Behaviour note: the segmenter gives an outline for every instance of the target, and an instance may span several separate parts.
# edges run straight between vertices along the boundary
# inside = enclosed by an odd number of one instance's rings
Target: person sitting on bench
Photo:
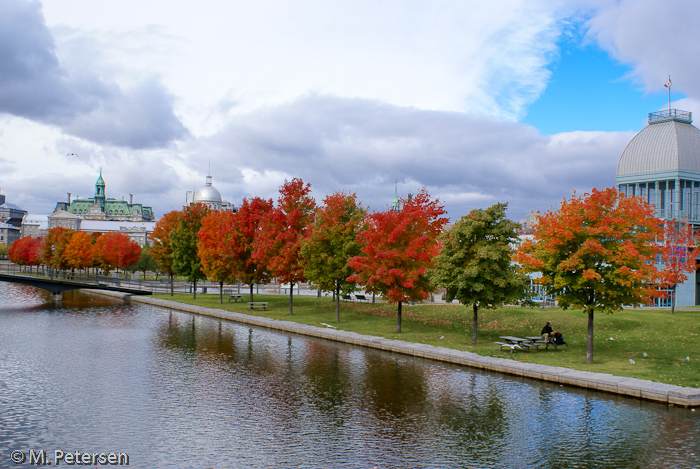
[[[553,337],[555,333],[553,330],[551,326],[551,322],[547,321],[541,332],[542,338],[542,340],[546,343],[547,343],[551,342],[551,338]]]

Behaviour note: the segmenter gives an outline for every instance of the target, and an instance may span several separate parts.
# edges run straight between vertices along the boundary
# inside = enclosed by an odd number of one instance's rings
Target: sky
[[[352,0],[240,1],[124,0],[109,3],[90,0],[1,0],[0,5],[0,191],[10,202],[34,214],[48,214],[67,197],[92,197],[101,170],[107,196],[152,206],[157,217],[183,206],[187,191],[203,187],[208,173],[224,199],[239,205],[242,199],[257,196],[276,199],[281,183],[296,177],[310,183],[317,202],[335,191],[354,193],[370,211],[386,210],[393,198],[395,186],[402,197],[424,188],[444,205],[451,220],[499,202],[508,202],[508,217],[518,221],[531,210],[549,211],[573,193],[614,186],[617,161],[627,142],[646,125],[647,113],[669,107],[666,84],[671,77],[671,106],[700,115],[700,41],[698,33],[700,2],[693,0],[546,0],[438,1]]]

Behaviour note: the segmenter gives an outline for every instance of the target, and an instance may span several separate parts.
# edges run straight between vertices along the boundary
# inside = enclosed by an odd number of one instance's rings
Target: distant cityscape
[[[617,190],[630,197],[641,197],[656,208],[659,219],[676,219],[688,222],[696,231],[700,230],[700,130],[692,125],[692,113],[675,109],[648,113],[648,125],[634,136],[624,149],[619,159],[616,174]],[[9,244],[24,236],[39,237],[45,235],[50,228],[61,227],[91,233],[122,232],[143,247],[156,226],[156,216],[150,206],[134,202],[132,194],[127,201],[107,197],[105,183],[101,170],[95,185],[95,197],[71,199],[70,192],[66,201],[58,201],[53,213],[46,215],[28,214],[25,210],[6,200],[6,196],[0,193],[0,244]],[[221,194],[212,184],[212,178],[209,174],[200,190],[187,191],[184,206],[200,202],[213,210],[237,211],[235,205],[222,199]],[[678,306],[700,305],[700,273],[677,287],[676,300]],[[521,229],[519,233],[522,240],[532,238],[540,211],[533,210],[520,221]],[[661,298],[656,300],[658,306],[665,306],[668,299]]]

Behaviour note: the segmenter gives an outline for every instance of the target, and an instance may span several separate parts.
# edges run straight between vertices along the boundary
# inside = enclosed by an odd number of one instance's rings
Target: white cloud
[[[700,74],[700,63],[697,59],[700,54],[700,41],[697,34],[698,18],[700,18],[700,2],[693,0],[680,0],[661,2],[653,0],[622,0],[613,2],[591,1],[594,13],[587,23],[588,34],[616,59],[632,67],[631,78],[641,85],[646,92],[659,92],[667,81],[667,75],[671,75],[674,89],[696,98],[700,97],[700,82],[696,79]]]

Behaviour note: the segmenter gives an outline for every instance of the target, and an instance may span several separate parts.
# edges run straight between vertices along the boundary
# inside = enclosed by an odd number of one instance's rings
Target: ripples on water
[[[696,412],[470,370],[449,365],[262,330],[148,306],[130,305],[92,295],[66,293],[61,307],[51,307],[47,292],[0,282],[0,459],[16,448],[95,452],[112,451],[129,453],[131,467],[459,468],[530,467],[557,468],[700,467],[700,423]],[[9,460],[0,460],[0,467],[9,466]]]

